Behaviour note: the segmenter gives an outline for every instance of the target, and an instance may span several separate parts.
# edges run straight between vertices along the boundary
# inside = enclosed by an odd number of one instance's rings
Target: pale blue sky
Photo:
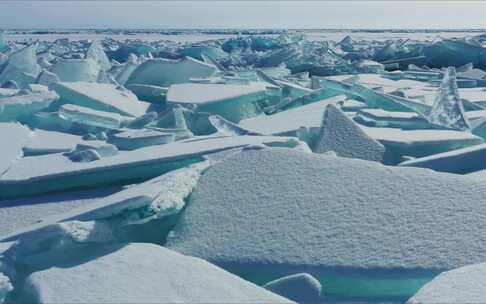
[[[127,28],[131,27],[144,28],[186,28],[201,27],[205,28],[238,27],[265,28],[486,28],[486,1],[202,1],[66,1],[16,1],[0,0],[0,28],[30,27],[51,28],[102,28],[106,27]]]

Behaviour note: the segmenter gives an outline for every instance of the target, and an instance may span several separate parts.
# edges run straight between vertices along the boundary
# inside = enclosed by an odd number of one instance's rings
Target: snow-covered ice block
[[[393,112],[387,111],[380,109],[359,109],[355,117],[355,120],[363,124],[375,127],[385,127],[407,129],[430,129],[434,127],[424,117],[419,114],[411,112]]]
[[[32,44],[21,49],[17,51],[10,55],[7,65],[2,71],[0,75],[0,85],[8,81],[12,80],[19,84],[20,87],[22,88],[35,81],[35,79],[41,71],[41,67],[37,63],[36,51],[37,49],[37,44]]]
[[[59,59],[52,69],[52,72],[57,75],[61,82],[96,82],[98,78],[100,71],[100,67],[93,59],[90,58],[86,59]]]
[[[486,214],[484,202],[485,184],[463,176],[444,174],[418,168],[387,167],[375,162],[297,152],[289,149],[266,148],[262,150],[245,151],[227,158],[209,168],[201,178],[167,245],[171,249],[208,260],[235,273],[241,273],[254,280],[279,272],[286,274],[307,271],[322,282],[334,276],[336,285],[324,285],[326,294],[338,294],[352,296],[393,296],[407,299],[434,274],[427,271],[440,271],[486,260],[486,253],[482,248],[486,227],[482,224]],[[378,293],[374,287],[382,286]]]
[[[462,174],[469,173],[481,170],[486,169],[486,164],[484,161],[486,158],[486,144],[481,144],[470,147],[458,149],[421,158],[417,158],[400,163],[400,166],[415,167],[428,168],[436,171]]]
[[[305,273],[301,273],[288,276],[269,282],[263,286],[266,289],[298,303],[317,303],[322,300],[321,297],[322,287],[319,281],[309,274]]]
[[[131,73],[126,82],[127,85],[132,84],[142,84],[159,86],[163,87],[167,87],[173,84],[188,82],[190,78],[205,78],[214,74],[216,70],[214,66],[186,56],[184,59],[180,60],[154,59],[148,60],[140,65]]]
[[[27,278],[22,290],[24,299],[39,303],[72,303],[76,302],[91,303],[233,303],[292,303],[291,301],[261,288],[201,259],[182,255],[160,246],[152,244],[133,243],[119,248],[114,245],[110,253],[99,257],[88,262],[69,267],[56,267],[33,273]]]
[[[0,123],[0,142],[1,146],[0,153],[0,176],[4,172],[11,166],[13,162],[20,158],[23,154],[22,148],[28,143],[33,133],[26,127],[18,123]]]
[[[368,127],[361,125],[360,127],[371,137],[380,142],[387,148],[387,153],[389,152],[397,156],[406,155],[416,157],[422,157],[434,154],[471,146],[483,143],[483,139],[468,132],[464,132],[452,130],[404,130],[396,128],[378,128]]]
[[[94,110],[90,108],[69,104],[65,104],[60,107],[59,112],[59,116],[64,119],[68,120],[68,121],[96,127],[107,129],[118,129],[123,123],[132,121],[134,118],[121,115],[117,113]]]
[[[329,104],[323,116],[321,130],[319,138],[314,150],[317,153],[325,153],[329,151],[334,151],[337,155],[342,157],[357,158],[368,160],[382,162],[385,151],[385,147],[380,143],[365,133],[357,124],[335,105]]]
[[[9,97],[0,98],[0,121],[11,121],[24,119],[29,118],[29,116],[37,112],[50,106],[53,102],[59,99],[59,95],[52,91],[37,93],[23,95],[17,95]]]
[[[169,143],[174,141],[174,135],[170,133],[167,133],[155,130],[147,129],[141,129],[137,130],[127,130],[117,133],[112,134],[108,140],[115,145],[121,150],[133,150],[149,146],[165,144]]]
[[[265,87],[262,83],[252,83],[248,85],[224,84],[210,84],[188,83],[178,84],[170,86],[166,98],[168,104],[175,104],[186,105],[196,107],[198,111],[217,114],[233,122],[238,122],[243,119],[255,116],[261,114],[261,110],[256,102],[266,98]]]
[[[446,72],[442,81],[438,94],[432,107],[429,113],[427,113],[427,117],[431,123],[449,128],[463,131],[470,129],[469,123],[464,113],[464,110],[462,102],[459,96],[456,80],[456,75],[454,67],[449,67]]]
[[[60,153],[24,158],[19,161],[0,177],[0,197],[11,197],[31,195],[75,188],[101,187],[106,185],[121,184],[148,179],[166,172],[201,160],[203,155],[219,151],[256,144],[276,145],[294,147],[297,143],[289,137],[256,136],[238,136],[236,137],[223,137],[211,138],[146,147],[132,151],[122,152],[116,155],[89,162],[73,162],[67,157]]]
[[[439,275],[420,289],[413,297],[408,300],[407,304],[435,304],[437,303],[446,304],[467,303],[474,304],[486,303],[486,263],[480,263],[478,264],[470,265],[444,272]]]
[[[67,133],[43,130],[41,129],[36,129],[30,139],[28,143],[23,147],[24,155],[28,156],[54,153],[65,152],[72,150],[78,143],[82,141],[81,136],[74,135]]]
[[[144,114],[150,104],[139,101],[135,95],[129,91],[118,90],[115,85],[83,82],[64,82],[60,83],[53,83],[50,88],[57,92],[63,102],[70,103],[90,108],[101,111],[115,112],[123,115],[134,116],[140,116]]]

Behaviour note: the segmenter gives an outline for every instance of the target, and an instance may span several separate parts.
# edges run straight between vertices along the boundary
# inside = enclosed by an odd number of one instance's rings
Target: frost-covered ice
[[[407,303],[412,304],[426,304],[441,303],[445,304],[462,303],[466,303],[477,304],[486,302],[486,263],[481,263],[472,265],[465,266],[442,273],[435,278],[420,289]]]
[[[234,303],[292,303],[291,301],[270,292],[223,270],[203,260],[196,258],[179,254],[163,247],[151,244],[135,243],[121,246],[104,247],[106,253],[95,260],[69,267],[55,267],[31,274],[27,279],[23,287],[24,295],[24,300],[39,303],[72,303],[76,302],[91,303]]]

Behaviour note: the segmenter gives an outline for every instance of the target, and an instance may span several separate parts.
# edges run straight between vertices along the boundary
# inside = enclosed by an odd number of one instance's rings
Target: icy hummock
[[[160,246],[152,244],[134,243],[100,247],[99,257],[88,262],[66,267],[55,267],[30,274],[23,286],[22,301],[32,301],[38,303],[70,303],[74,302],[93,303],[162,303],[182,302],[187,303],[293,303],[288,300],[242,279],[198,258],[182,255]]]

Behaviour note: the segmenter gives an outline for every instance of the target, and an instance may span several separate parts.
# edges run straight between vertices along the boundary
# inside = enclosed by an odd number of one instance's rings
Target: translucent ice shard
[[[466,177],[448,174],[439,174],[432,171],[416,168],[387,167],[375,162],[297,152],[289,149],[266,148],[261,150],[245,151],[228,157],[208,169],[202,176],[166,247],[182,253],[210,260],[233,272],[259,282],[263,280],[300,272],[310,272],[323,284],[325,294],[347,297],[351,301],[357,297],[380,299],[384,302],[406,300],[438,272],[486,260],[486,252],[480,249],[486,230],[482,220],[486,213],[483,199],[486,188],[483,182]],[[247,242],[254,239],[258,234],[258,241]]]
[[[140,116],[144,114],[148,108],[149,104],[139,101],[135,95],[129,91],[118,90],[116,86],[111,84],[103,84],[83,82],[79,82],[73,83],[69,82],[51,83],[51,88],[59,94],[62,102],[66,103],[70,103],[85,107],[88,107],[96,110],[112,112],[130,116]]]
[[[426,118],[416,113],[412,112],[391,112],[379,109],[360,109],[356,115],[355,120],[363,124],[375,127],[386,127],[406,129],[430,129],[435,127],[429,123]]]
[[[0,141],[2,148],[0,152],[0,176],[9,168],[11,164],[22,156],[22,149],[29,141],[32,135],[31,131],[26,127],[20,124],[16,123],[0,123]]]
[[[23,95],[18,95],[4,98],[0,98],[0,121],[5,121],[26,120],[33,114],[37,112],[50,106],[53,102],[58,100],[59,96],[53,91],[47,91],[49,92],[38,93]]]
[[[166,144],[174,141],[174,135],[170,133],[163,132],[155,130],[145,129],[141,129],[139,130],[128,130],[117,133],[110,136],[109,141],[115,145],[121,150],[134,150],[145,147],[150,146]]]
[[[327,107],[323,117],[320,137],[314,150],[317,153],[324,153],[330,151],[334,151],[337,155],[342,157],[357,158],[381,162],[385,152],[385,147],[380,143],[369,136],[351,119],[335,105],[332,104]]]
[[[103,48],[99,42],[96,41],[92,43],[88,49],[86,54],[86,58],[90,58],[96,62],[103,71],[107,71],[110,69],[111,65],[109,59],[103,49]]]
[[[321,296],[322,287],[319,281],[309,274],[305,273],[300,273],[281,278],[267,283],[263,287],[266,289],[298,303],[315,303],[322,301]]]
[[[441,303],[445,304],[464,303],[478,304],[486,302],[486,263],[482,263],[465,266],[459,268],[444,272],[439,275],[420,289],[414,296],[407,301],[407,304],[426,304]]]
[[[189,106],[196,108],[201,112],[206,112],[220,115],[225,118],[233,122],[238,122],[243,119],[255,116],[261,113],[261,109],[256,102],[266,98],[265,86],[260,83],[252,83],[247,85],[221,84],[208,84],[188,83],[186,84],[175,84],[170,87],[166,98],[168,104],[177,104]]]
[[[434,124],[458,130],[467,130],[471,128],[465,116],[462,102],[459,96],[456,80],[456,73],[454,67],[449,67],[446,72],[442,81],[439,91],[432,108],[427,116],[430,122]]]
[[[37,47],[36,43],[31,45],[17,51],[10,55],[7,66],[3,70],[0,75],[0,85],[7,81],[12,80],[16,81],[21,87],[24,87],[30,83],[33,83],[35,79],[41,71],[41,67],[38,65],[37,60],[36,53]]]
[[[118,129],[124,123],[133,120],[131,117],[123,116],[117,113],[107,112],[102,111],[94,110],[90,108],[68,104],[63,104],[59,110],[59,116],[64,119],[68,120],[68,121],[101,128],[108,129]]]
[[[90,261],[66,268],[62,267],[55,267],[34,273],[28,277],[23,287],[24,299],[30,299],[37,303],[63,303],[76,301],[81,298],[84,303],[132,303],[136,302],[151,303],[170,302],[199,303],[292,303],[291,301],[263,289],[203,260],[179,254],[158,245],[138,243],[134,243],[123,246],[114,246],[101,248],[104,252],[108,253]],[[109,274],[110,280],[106,279]]]
[[[59,59],[57,63],[53,66],[52,72],[58,76],[61,81],[66,82],[96,82],[98,78],[100,71],[100,67],[93,59],[89,58],[87,59]]]
[[[162,59],[155,59],[149,60],[138,66],[131,74],[125,84],[141,84],[154,85],[163,87],[167,87],[173,84],[187,82],[191,78],[203,78],[211,76],[216,71],[216,67],[194,59],[187,57],[178,61]]]
[[[203,60],[202,54],[203,55],[204,54],[208,55],[212,58],[217,60],[223,58],[227,57],[227,54],[218,47],[210,46],[189,46],[191,47],[184,48],[178,51],[179,55],[191,57],[198,60]]]
[[[124,85],[127,81],[134,70],[138,67],[139,63],[138,59],[135,55],[131,54],[131,55],[128,59],[124,64],[120,71],[116,74],[116,78],[115,79],[119,84]]]
[[[251,131],[245,129],[240,126],[225,119],[218,115],[212,115],[208,117],[210,122],[213,125],[218,132],[219,133],[230,136],[253,135],[262,135],[260,134],[251,132]]]

